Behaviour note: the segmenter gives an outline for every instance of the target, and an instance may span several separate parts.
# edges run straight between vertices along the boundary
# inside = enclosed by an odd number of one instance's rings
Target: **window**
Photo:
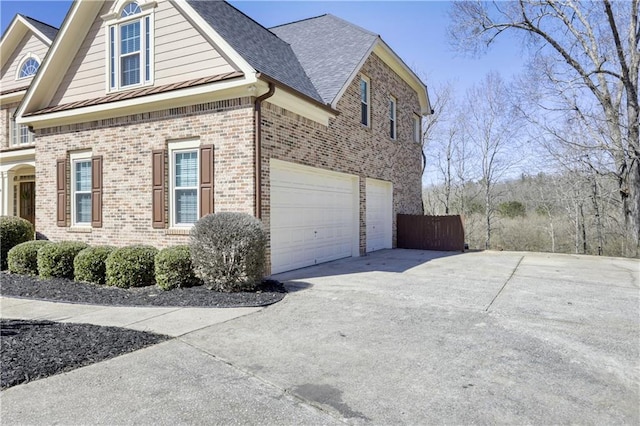
[[[361,124],[368,127],[370,122],[370,80],[363,76],[360,81],[361,108]]]
[[[36,74],[40,64],[39,64],[38,60],[34,59],[33,57],[29,57],[22,65],[19,72],[18,78],[26,78]]]
[[[173,151],[173,176],[172,180],[173,186],[173,224],[177,226],[190,225],[194,224],[198,218],[198,149],[194,150],[187,150]]]
[[[28,126],[16,123],[14,115],[15,115],[16,109],[9,110],[10,118],[10,130],[11,146],[17,146],[31,144],[34,142],[34,134],[29,130]]]
[[[150,84],[152,79],[152,70],[151,21],[149,13],[145,15],[141,7],[135,1],[126,4],[119,15],[115,17],[116,22],[108,27],[109,69],[108,73],[109,89],[114,90]]]
[[[102,227],[102,156],[92,156],[91,151],[71,152],[69,157],[61,158],[56,160],[56,213],[57,227],[68,227],[68,211],[71,211],[71,225],[84,228],[97,228]],[[71,168],[69,181],[67,174],[69,163]]]
[[[214,149],[212,145],[201,146],[199,140],[168,142],[168,150],[153,150],[152,155],[152,224],[155,229],[165,228],[168,222],[170,228],[189,228],[201,217],[213,212],[213,183]],[[168,194],[168,205],[165,204],[165,194]],[[168,160],[168,173],[165,169]],[[167,222],[166,212],[169,217]],[[168,179],[168,190],[166,185]]]
[[[421,119],[419,115],[414,114],[413,119],[413,138],[414,142],[419,143],[421,142]]]
[[[91,192],[92,186],[92,169],[91,152],[84,153],[75,153],[71,154],[71,165],[72,169],[71,173],[72,215],[72,225],[77,226],[91,226],[92,198]]]
[[[389,135],[391,139],[396,139],[396,101],[394,98],[390,98],[389,103]]]

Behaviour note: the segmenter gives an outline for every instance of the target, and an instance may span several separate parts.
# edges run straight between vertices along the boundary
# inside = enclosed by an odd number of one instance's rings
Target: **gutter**
[[[255,188],[255,217],[258,219],[262,219],[261,193],[261,174],[262,170],[261,151],[261,106],[262,102],[273,95],[275,91],[275,84],[270,81],[268,82],[269,88],[268,92],[256,98],[254,102],[254,149],[255,157],[254,161],[255,167],[255,180],[254,184]]]

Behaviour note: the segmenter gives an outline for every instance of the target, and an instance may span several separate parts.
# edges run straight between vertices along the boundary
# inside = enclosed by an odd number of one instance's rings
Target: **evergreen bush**
[[[59,278],[74,279],[74,259],[79,252],[88,247],[86,243],[74,241],[62,241],[52,243],[42,247],[37,254],[37,261],[38,273],[41,278]]]
[[[37,263],[38,251],[42,248],[52,243],[46,240],[32,240],[17,245],[10,250],[9,250],[7,258],[9,272],[17,274],[34,276],[38,276],[38,265]]]
[[[10,249],[23,242],[34,240],[34,229],[33,224],[27,220],[16,216],[0,216],[0,269],[3,270],[7,269],[7,256]]]
[[[114,286],[122,288],[139,287],[155,284],[154,271],[154,260],[158,250],[154,247],[143,245],[136,245],[116,249],[108,256],[105,262],[106,282],[107,286]]]
[[[180,245],[163,249],[159,251],[155,258],[155,277],[157,285],[165,290],[170,290],[174,288],[190,287],[202,284],[202,282],[195,276],[192,265],[189,247],[185,245]]]
[[[109,246],[96,246],[94,247],[88,247],[78,253],[74,261],[74,279],[77,281],[83,281],[103,285],[106,281],[106,267],[105,263],[107,258],[115,249],[115,247]]]

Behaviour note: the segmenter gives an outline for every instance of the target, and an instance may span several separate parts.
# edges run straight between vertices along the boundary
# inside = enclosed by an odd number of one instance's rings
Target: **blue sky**
[[[431,87],[439,86],[447,81],[453,82],[460,94],[472,84],[478,81],[490,70],[497,70],[506,78],[520,71],[522,64],[521,46],[515,40],[511,45],[506,39],[492,49],[488,54],[476,59],[461,56],[452,51],[448,44],[446,30],[448,20],[447,13],[450,3],[441,1],[257,1],[242,1],[230,1],[236,7],[265,27],[269,27],[327,13],[333,14],[382,36],[383,40]],[[0,0],[1,29],[3,34],[16,13],[20,13],[55,26],[60,26],[72,1],[22,1]]]

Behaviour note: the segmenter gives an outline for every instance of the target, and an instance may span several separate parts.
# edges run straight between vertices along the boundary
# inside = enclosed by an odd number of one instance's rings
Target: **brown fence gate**
[[[461,215],[442,216],[406,215],[400,213],[397,217],[397,248],[429,250],[450,251],[464,251],[465,247],[464,227]]]

